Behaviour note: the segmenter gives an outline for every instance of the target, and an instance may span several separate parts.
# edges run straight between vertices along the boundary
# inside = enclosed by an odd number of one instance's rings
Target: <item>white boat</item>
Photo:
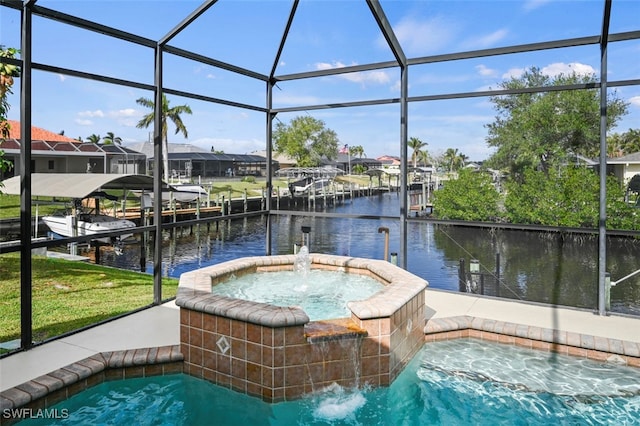
[[[172,185],[172,190],[167,190],[162,192],[162,203],[166,204],[173,200],[179,203],[192,203],[197,202],[200,200],[206,200],[208,196],[208,192],[202,185],[188,184],[181,184],[179,185]],[[137,196],[142,197],[148,197],[148,200],[143,200],[142,204],[151,208],[154,197],[154,192],[131,191]]]
[[[81,236],[92,235],[100,233],[109,232],[136,227],[135,223],[131,221],[101,214],[81,213],[76,216],[77,227],[77,233],[74,235]],[[70,237],[74,236],[73,215],[60,214],[62,215],[55,215],[43,216],[42,220],[49,228],[54,233],[64,237]],[[133,233],[129,233],[111,237],[102,237],[94,240],[107,243],[122,241],[132,237]]]
[[[323,178],[305,177],[289,184],[290,193],[293,195],[302,195],[307,193],[313,190],[317,193],[321,193],[328,189],[330,185],[330,178]]]

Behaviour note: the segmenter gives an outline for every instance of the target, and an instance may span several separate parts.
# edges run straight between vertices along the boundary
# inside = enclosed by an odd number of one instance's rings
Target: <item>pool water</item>
[[[263,272],[243,275],[212,286],[212,293],[224,296],[257,302],[267,303],[277,306],[299,306],[304,310],[312,321],[326,319],[350,317],[351,313],[347,306],[347,302],[366,299],[384,288],[383,284],[373,278],[367,276],[336,271],[316,270],[310,270],[305,272],[295,271]]]
[[[272,404],[209,383],[186,375],[176,375],[107,382],[90,389],[55,406],[58,410],[67,409],[70,416],[56,424],[75,425],[135,424],[140,425],[334,425],[530,425],[637,424],[640,414],[640,369],[603,363],[472,339],[459,339],[426,344],[389,388],[354,390],[333,386],[297,401]],[[51,420],[31,421],[25,424],[52,424]]]

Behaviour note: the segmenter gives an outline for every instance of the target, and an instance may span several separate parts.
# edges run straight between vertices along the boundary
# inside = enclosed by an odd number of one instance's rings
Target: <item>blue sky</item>
[[[380,0],[382,6],[408,58],[597,35],[602,24],[603,1],[428,1]],[[393,54],[386,44],[364,0],[301,1],[275,74],[286,74],[393,60]],[[129,144],[148,140],[151,129],[136,129],[136,124],[147,111],[134,101],[140,97],[152,98],[153,93],[36,70],[33,79],[33,125],[75,138],[112,132]],[[270,72],[291,6],[291,1],[221,0],[168,44],[265,74]],[[591,46],[414,66],[409,69],[409,96],[417,96],[487,90],[535,65],[551,75],[570,71],[599,74],[599,46]],[[111,38],[35,17],[33,61],[149,84],[153,83],[153,51]],[[484,160],[491,152],[485,143],[486,127],[496,115],[488,98],[409,103],[408,135],[425,141],[430,154],[437,155],[452,147],[474,160]],[[189,105],[194,114],[182,116],[190,135],[187,140],[170,127],[170,142],[194,144],[202,148],[242,154],[264,149],[266,118],[260,112],[170,96],[171,105]],[[156,40],[163,37],[201,3],[197,1],[142,0],[80,1],[40,0],[37,4]],[[400,74],[397,67],[370,72],[278,83],[273,97],[274,107],[292,107],[399,97]],[[285,124],[298,115],[308,114],[323,121],[338,134],[341,144],[362,145],[367,156],[399,155],[400,104],[315,110],[277,115]],[[164,68],[165,87],[263,107],[266,99],[266,83],[166,54]],[[608,72],[610,80],[640,79],[640,41],[610,43]],[[611,33],[640,30],[640,2],[633,0],[613,0]],[[629,112],[614,131],[623,132],[631,128],[640,128],[640,86],[616,88],[616,95],[630,104]],[[0,7],[0,45],[19,47],[20,16],[15,10]],[[19,120],[19,87],[15,85],[9,118]]]

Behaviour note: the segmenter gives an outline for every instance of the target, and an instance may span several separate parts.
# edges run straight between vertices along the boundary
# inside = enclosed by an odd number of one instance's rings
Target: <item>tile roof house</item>
[[[32,125],[31,132],[31,168],[33,173],[120,173],[145,174],[145,155],[127,148],[116,145],[106,145],[83,142]],[[22,142],[20,125],[19,121],[7,120],[10,127],[8,137],[0,140],[0,150],[4,151],[4,158],[12,164],[11,169],[3,172],[0,176],[2,180],[20,173],[20,153]]]

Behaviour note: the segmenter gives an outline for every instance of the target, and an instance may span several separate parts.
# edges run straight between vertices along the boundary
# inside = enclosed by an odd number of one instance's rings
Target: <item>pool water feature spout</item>
[[[299,250],[296,256],[294,267],[295,272],[299,274],[305,279],[311,268],[311,263],[309,255],[308,247],[303,245]]]

